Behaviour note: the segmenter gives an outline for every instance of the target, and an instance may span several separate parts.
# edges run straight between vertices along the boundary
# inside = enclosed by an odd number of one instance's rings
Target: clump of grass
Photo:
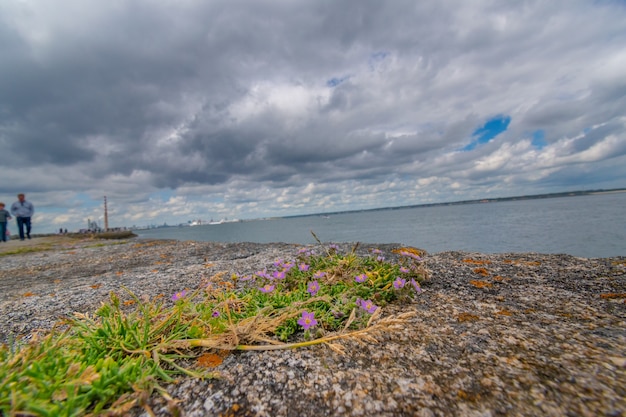
[[[105,231],[99,232],[77,233],[70,233],[62,235],[62,237],[82,240],[87,239],[110,239],[114,240],[121,239],[130,239],[138,236],[132,231],[128,230],[123,230],[121,231]],[[54,234],[48,236],[60,236]]]
[[[99,239],[124,239],[133,238],[137,236],[136,234],[131,231],[110,231],[108,232],[101,232],[93,234],[90,234],[91,237]]]
[[[411,313],[382,318],[382,307],[394,300],[409,300],[421,291],[420,282],[429,276],[418,253],[409,247],[398,250],[400,262],[388,262],[381,251],[375,250],[365,257],[356,256],[356,247],[348,254],[341,254],[336,245],[329,245],[320,255],[305,247],[291,260],[278,259],[264,270],[245,276],[218,274],[193,291],[182,289],[171,297],[172,303],[162,299],[140,299],[127,290],[130,303],[120,301],[120,295],[112,293],[109,301],[93,314],[78,314],[44,337],[35,336],[28,344],[13,343],[0,348],[0,410],[5,415],[122,415],[135,405],[142,405],[151,413],[145,401],[155,390],[169,401],[174,415],[177,406],[160,385],[180,375],[209,379],[215,374],[182,366],[186,359],[195,356],[199,347],[223,350],[252,350],[289,349],[324,343],[341,353],[340,339],[374,340],[379,333],[392,331],[404,325]]]
[[[53,245],[47,244],[41,244],[34,246],[25,246],[0,252],[0,256],[16,255],[23,254],[38,252],[48,251],[54,249]]]

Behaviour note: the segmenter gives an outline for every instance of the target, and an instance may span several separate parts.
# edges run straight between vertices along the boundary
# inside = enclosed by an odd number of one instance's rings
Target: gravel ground
[[[177,401],[183,416],[532,416],[626,416],[626,258],[586,259],[562,255],[443,252],[424,257],[432,276],[415,302],[386,306],[382,317],[407,312],[416,313],[402,330],[384,334],[377,343],[350,340],[341,342],[346,351],[342,355],[325,346],[283,351],[224,353],[222,363],[215,368],[221,375],[219,379],[203,380],[183,378],[166,388]],[[223,243],[136,240],[120,242],[86,240],[57,242],[49,251],[0,256],[0,342],[16,336],[26,336],[35,329],[48,329],[60,318],[75,312],[91,312],[123,285],[140,296],[170,295],[184,288],[196,288],[201,281],[221,271],[249,274],[269,265],[277,258],[293,258],[300,245],[283,244]],[[154,395],[148,403],[157,416],[171,415],[164,400]],[[358,250],[364,253],[376,246],[392,257],[391,250],[401,245],[361,245]],[[148,412],[136,407],[129,416],[149,416]],[[348,251],[353,245],[341,244],[341,250]]]

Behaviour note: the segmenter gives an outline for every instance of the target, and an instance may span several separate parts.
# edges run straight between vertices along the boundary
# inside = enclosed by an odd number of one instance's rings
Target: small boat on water
[[[210,225],[217,225],[225,223],[239,222],[239,220],[237,219],[232,219],[224,218],[215,222],[212,218],[208,221],[204,221],[200,219],[194,220],[189,222],[189,226]]]

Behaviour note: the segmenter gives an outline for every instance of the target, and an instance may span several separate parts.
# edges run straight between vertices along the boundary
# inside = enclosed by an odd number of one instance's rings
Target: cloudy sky
[[[0,200],[10,205],[20,191],[36,206],[35,231],[85,228],[88,217],[103,222],[103,195],[109,200],[110,226],[183,223],[193,219],[245,219],[587,189],[626,187],[626,2],[606,0],[495,1],[335,0],[151,0],[0,0]]]

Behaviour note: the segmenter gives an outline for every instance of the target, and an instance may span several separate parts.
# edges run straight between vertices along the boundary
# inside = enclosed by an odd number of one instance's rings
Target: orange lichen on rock
[[[27,292],[23,294],[24,297],[28,297],[35,296],[35,294],[31,292]]]
[[[236,403],[231,406],[231,408],[224,413],[220,413],[218,417],[236,417],[240,416],[249,415],[239,404]]]
[[[505,309],[501,310],[496,312],[497,315],[509,316],[511,316],[514,314],[510,311]]]
[[[488,276],[489,274],[489,272],[484,268],[475,268],[473,271],[473,272],[483,276]]]
[[[92,289],[98,289],[103,285],[101,284],[94,284],[90,286]]]
[[[493,287],[493,284],[485,281],[475,280],[471,280],[469,283],[474,286],[478,288],[489,288]]]
[[[219,366],[223,361],[223,356],[213,353],[205,353],[199,357],[198,356],[197,362],[198,366],[206,368],[213,368]]]
[[[405,252],[413,254],[421,257],[425,255],[425,252],[419,249],[411,247],[401,247],[403,248],[393,249],[392,252],[398,254]]]
[[[469,393],[463,390],[458,390],[457,392],[457,396],[461,399],[467,401],[476,401],[480,399],[480,394],[478,393]]]
[[[626,298],[626,293],[607,293],[603,294],[600,294],[600,297],[603,298],[607,299],[618,298]]]
[[[476,321],[480,318],[476,315],[469,313],[467,313],[463,312],[465,313],[460,313],[457,317],[457,321],[462,322],[472,321]]]
[[[478,260],[468,259],[464,259],[463,262],[465,263],[477,265],[488,265],[492,263],[490,260]]]

